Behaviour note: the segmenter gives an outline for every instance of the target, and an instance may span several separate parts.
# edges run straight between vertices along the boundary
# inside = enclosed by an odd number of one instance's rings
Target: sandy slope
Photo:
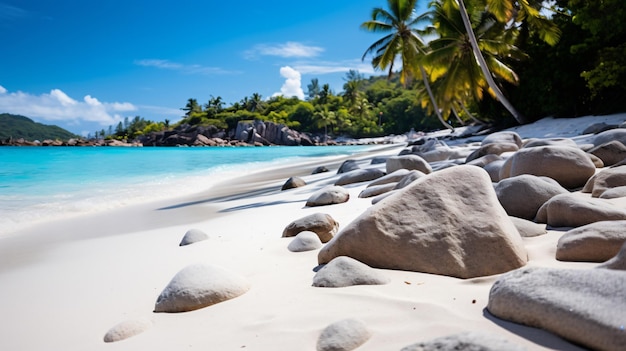
[[[3,316],[0,331],[0,349],[5,350],[287,350],[314,350],[320,331],[329,324],[345,318],[360,318],[374,334],[359,350],[397,350],[412,343],[462,331],[481,330],[500,335],[531,350],[555,349],[578,350],[576,346],[546,332],[501,321],[489,315],[485,309],[490,288],[497,276],[464,280],[442,276],[402,271],[383,271],[393,280],[390,284],[379,286],[357,286],[345,288],[314,288],[311,284],[317,262],[317,251],[293,253],[286,249],[291,238],[281,238],[282,231],[291,221],[316,212],[329,213],[344,226],[370,206],[371,199],[357,198],[365,183],[347,186],[352,198],[345,204],[305,209],[304,204],[311,193],[336,179],[336,170],[342,158],[323,162],[332,172],[309,176],[318,164],[311,162],[248,175],[215,186],[194,196],[135,206],[69,220],[46,223],[0,239],[0,310]],[[235,299],[192,312],[174,314],[152,313],[158,294],[178,271],[187,265],[199,262],[220,266],[244,276],[251,282],[252,290]],[[523,137],[573,137],[589,125],[604,120],[616,123],[626,120],[626,115],[608,117],[564,120],[543,120],[533,125],[518,127],[516,131]],[[551,230],[548,235],[523,239],[530,256],[529,265],[559,267],[592,267],[596,264],[559,262],[553,259],[559,232]],[[149,319],[153,324],[147,331],[126,340],[114,343],[103,343],[103,336],[112,326],[129,319]],[[209,240],[185,247],[178,246],[183,234],[190,228],[199,228],[211,236]],[[374,155],[396,155],[403,144],[354,157],[366,168]],[[300,175],[309,183],[305,187],[281,192],[280,187],[288,176]]]

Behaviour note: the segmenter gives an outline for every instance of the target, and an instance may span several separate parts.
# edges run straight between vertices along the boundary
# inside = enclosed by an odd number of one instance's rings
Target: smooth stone
[[[626,220],[618,221],[604,221],[596,222],[570,230],[561,236],[557,242],[556,259],[562,261],[572,261],[603,262],[608,260],[615,256],[626,241]]]
[[[152,322],[148,319],[131,319],[122,322],[114,326],[108,330],[103,339],[107,343],[115,342],[123,340],[139,334],[147,330],[152,326]]]
[[[596,222],[610,220],[626,220],[626,210],[618,207],[612,204],[606,200],[593,198],[586,198],[572,194],[561,194],[553,197],[549,200],[538,210],[534,221],[540,223],[545,223],[553,227],[579,227]]]
[[[310,251],[318,249],[322,247],[322,243],[319,237],[316,233],[308,231],[303,231],[296,235],[292,241],[288,244],[288,250],[292,252],[301,252]]]
[[[306,185],[307,184],[302,178],[298,177],[290,177],[283,185],[281,188],[281,191],[301,187]]]
[[[388,174],[393,172],[399,169],[416,170],[420,171],[426,174],[432,173],[432,168],[430,164],[425,160],[421,157],[416,155],[404,155],[402,156],[393,156],[388,158],[386,164],[386,171]]]
[[[372,334],[367,327],[362,321],[355,319],[346,319],[334,323],[326,327],[322,332],[318,339],[316,349],[318,351],[350,351],[355,349],[362,345],[369,340]]]
[[[427,341],[414,344],[402,348],[401,351],[527,351],[524,347],[515,344],[501,337],[480,332],[465,332],[463,333],[440,337]]]
[[[321,268],[315,275],[313,279],[313,286],[318,287],[344,287],[358,285],[383,285],[389,283],[390,279],[378,271],[361,262],[349,257],[343,256],[335,258]]]
[[[197,242],[203,241],[208,239],[209,237],[206,233],[198,229],[191,229],[186,232],[178,246],[184,246],[196,243]]]
[[[343,187],[334,185],[323,188],[311,195],[307,201],[305,206],[310,207],[321,206],[344,203],[348,201],[350,196],[348,191]]]
[[[511,216],[532,220],[534,219],[540,207],[546,202],[553,197],[560,194],[569,194],[569,191],[555,182],[546,181],[546,177],[539,177],[527,174],[507,178],[502,180],[495,185],[495,191],[498,199],[507,213]]]
[[[368,181],[374,180],[380,178],[386,174],[381,170],[376,168],[368,168],[366,169],[360,169],[356,170],[346,173],[339,178],[335,183],[335,185],[339,186]]]
[[[287,225],[283,231],[282,237],[291,237],[295,236],[301,232],[308,231],[313,232],[317,234],[322,243],[328,242],[339,230],[339,224],[331,215],[322,213],[315,213],[296,220]]]

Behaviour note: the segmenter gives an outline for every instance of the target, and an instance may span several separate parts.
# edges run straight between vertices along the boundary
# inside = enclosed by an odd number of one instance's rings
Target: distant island
[[[24,116],[5,113],[1,113],[0,116],[0,140],[5,141],[11,139],[15,140],[20,139],[31,141],[40,140],[68,140],[74,138],[78,138],[78,136],[60,127],[53,125],[47,125],[36,122],[29,118]]]

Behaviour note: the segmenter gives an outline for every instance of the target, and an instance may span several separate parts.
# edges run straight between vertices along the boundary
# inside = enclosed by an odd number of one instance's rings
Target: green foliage
[[[64,140],[77,137],[76,135],[68,131],[57,126],[46,125],[39,123],[37,123],[25,116],[2,113],[0,116],[0,139],[16,138],[23,138],[27,140],[38,140],[42,141],[48,139],[57,140],[55,139]]]

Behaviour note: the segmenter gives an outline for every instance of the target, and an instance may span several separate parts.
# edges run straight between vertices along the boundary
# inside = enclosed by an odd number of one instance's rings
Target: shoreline
[[[86,216],[41,224],[0,239],[0,281],[4,297],[0,306],[9,320],[0,331],[0,343],[5,349],[122,350],[218,349],[279,350],[314,349],[321,331],[330,324],[346,318],[357,318],[366,324],[373,337],[357,350],[397,350],[414,343],[465,331],[479,331],[502,337],[529,350],[559,350],[577,351],[583,349],[549,332],[501,320],[488,313],[486,306],[491,287],[499,275],[467,279],[407,271],[375,269],[391,279],[386,285],[362,285],[343,288],[321,288],[310,286],[317,267],[318,250],[294,253],[286,248],[293,238],[281,238],[282,231],[290,222],[310,214],[330,213],[342,229],[371,206],[371,198],[358,198],[368,182],[346,185],[351,198],[347,203],[317,207],[303,206],[311,194],[338,179],[337,168],[345,159],[355,159],[362,168],[384,168],[386,164],[370,165],[372,157],[396,155],[405,145],[393,145],[365,153],[279,166],[215,183],[209,188],[190,195],[141,204]],[[180,269],[196,262],[225,268],[246,278],[252,286],[248,292],[232,300],[186,313],[153,313],[156,297]],[[528,267],[593,268],[598,263],[557,261],[554,256],[558,240],[564,228],[548,228],[548,234],[523,239],[529,258]],[[110,328],[124,321],[144,321],[148,326],[144,332],[119,342],[105,343],[102,338]],[[208,240],[184,247],[178,245],[186,231],[194,227],[208,234]],[[301,176],[308,184],[302,187],[281,191],[280,187],[291,176]],[[322,164],[331,171],[312,175],[311,171]],[[626,208],[626,200],[615,200],[616,204]]]

